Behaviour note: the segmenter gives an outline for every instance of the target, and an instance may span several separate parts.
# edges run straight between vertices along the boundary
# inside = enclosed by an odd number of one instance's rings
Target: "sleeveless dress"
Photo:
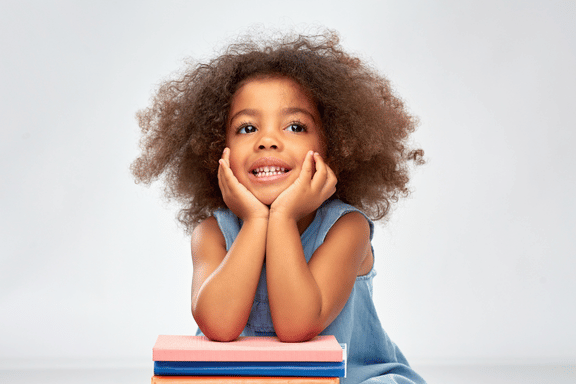
[[[412,369],[399,349],[390,339],[382,327],[372,299],[372,281],[377,272],[373,268],[368,274],[357,277],[349,298],[339,315],[321,334],[334,335],[340,343],[346,343],[348,352],[347,377],[341,380],[341,384],[372,383],[425,384],[424,380]],[[342,216],[351,212],[359,212],[365,216],[370,226],[370,240],[373,236],[374,224],[361,211],[339,200],[328,200],[319,207],[312,222],[301,236],[304,253],[308,262],[314,252],[323,242],[332,225]],[[265,265],[264,266],[260,278],[250,316],[241,336],[275,336],[268,300]],[[227,251],[231,247],[241,228],[242,221],[228,209],[218,209],[214,215],[225,238]],[[202,334],[198,328],[197,335]]]

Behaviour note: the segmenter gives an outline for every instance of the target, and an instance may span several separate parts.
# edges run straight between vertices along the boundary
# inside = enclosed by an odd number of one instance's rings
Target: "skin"
[[[231,104],[227,126],[227,146],[222,155],[218,172],[219,185],[225,202],[229,209],[243,220],[243,225],[230,250],[226,252],[225,241],[214,217],[208,218],[195,229],[192,236],[193,277],[192,288],[192,313],[201,330],[210,339],[222,341],[235,340],[244,328],[249,316],[262,267],[265,260],[270,308],[276,335],[283,341],[294,342],[307,340],[317,335],[335,319],[347,301],[357,276],[369,272],[373,261],[370,244],[368,222],[361,214],[354,212],[345,215],[336,222],[307,264],[299,237],[313,219],[319,206],[335,192],[336,176],[322,158],[324,147],[321,137],[322,131],[319,113],[307,92],[293,80],[282,77],[257,77],[244,83],[235,94]],[[265,166],[282,166],[284,170],[272,175],[254,175]]]

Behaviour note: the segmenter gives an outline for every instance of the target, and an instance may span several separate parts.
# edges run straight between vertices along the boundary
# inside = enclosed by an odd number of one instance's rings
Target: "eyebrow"
[[[239,111],[229,118],[230,123],[232,121],[240,115],[257,116],[258,114],[257,110],[251,109],[244,109]]]
[[[315,116],[310,112],[306,109],[304,109],[296,107],[292,107],[290,108],[286,108],[281,111],[285,115],[300,113],[307,115],[316,123],[317,123]]]
[[[315,116],[312,113],[305,109],[296,107],[291,107],[282,109],[282,115],[289,115],[293,114],[300,113],[307,115],[316,123],[317,123]],[[230,117],[229,121],[232,121],[240,115],[254,116],[258,116],[259,114],[258,110],[252,109],[247,108],[239,111]]]

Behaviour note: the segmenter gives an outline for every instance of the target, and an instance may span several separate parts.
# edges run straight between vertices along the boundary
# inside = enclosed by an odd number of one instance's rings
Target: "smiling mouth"
[[[262,166],[264,167],[259,167],[252,170],[251,172],[254,176],[259,177],[266,177],[285,174],[286,173],[290,171],[290,169],[288,168],[276,166]]]

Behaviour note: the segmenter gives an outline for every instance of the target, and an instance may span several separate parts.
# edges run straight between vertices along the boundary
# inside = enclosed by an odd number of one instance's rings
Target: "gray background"
[[[39,365],[62,361],[148,364],[157,334],[192,334],[196,328],[189,311],[191,271],[189,240],[174,222],[175,207],[161,200],[161,187],[143,188],[133,183],[128,167],[136,156],[139,131],[133,114],[147,105],[154,88],[189,57],[205,60],[247,27],[307,30],[317,25],[339,30],[343,46],[384,72],[422,123],[413,140],[425,149],[428,164],[416,170],[412,181],[413,195],[399,204],[388,222],[378,228],[375,241],[377,275],[374,299],[385,328],[412,362],[451,363],[505,362],[573,364],[576,360],[575,253],[576,214],[575,193],[576,9],[574,1],[518,2],[461,2],[297,1],[286,2],[248,1],[79,2],[67,1],[1,1],[0,10],[0,365]]]

